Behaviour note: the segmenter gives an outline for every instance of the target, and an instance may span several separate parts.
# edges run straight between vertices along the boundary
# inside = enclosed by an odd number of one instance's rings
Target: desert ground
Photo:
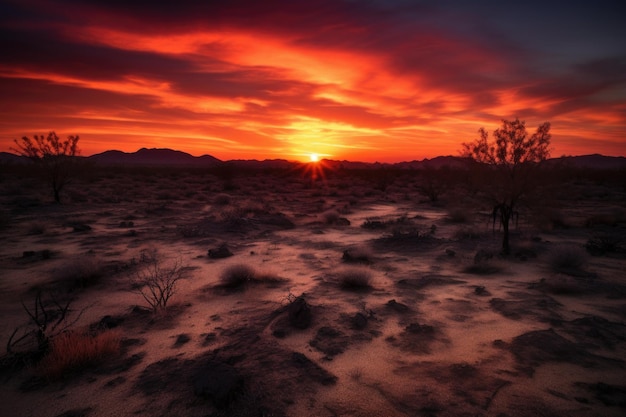
[[[0,261],[1,355],[0,416],[389,416],[623,416],[626,412],[626,189],[623,180],[580,175],[548,184],[534,203],[520,206],[518,224],[511,227],[511,255],[501,257],[502,230],[492,222],[490,202],[460,179],[442,186],[435,202],[419,191],[425,177],[415,172],[326,172],[313,181],[308,170],[231,172],[172,169],[92,169],[66,187],[62,204],[54,204],[44,180],[10,168],[0,172]],[[152,309],[144,280],[154,266],[179,275],[165,308]],[[71,362],[79,347],[59,343],[69,333],[86,346],[92,340],[108,341],[98,356]],[[37,357],[37,332],[42,323],[49,347],[44,357]]]

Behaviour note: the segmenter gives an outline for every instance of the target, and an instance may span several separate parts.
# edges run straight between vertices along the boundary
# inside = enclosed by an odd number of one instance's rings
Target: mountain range
[[[135,152],[128,153],[117,150],[110,150],[84,158],[100,166],[156,166],[179,167],[212,168],[222,166],[233,166],[245,169],[286,169],[291,168],[302,163],[282,159],[262,160],[235,160],[223,161],[210,155],[194,156],[184,152],[170,149],[142,148]],[[328,168],[335,169],[379,169],[383,168],[406,169],[438,169],[442,167],[461,167],[465,165],[465,159],[455,156],[440,156],[436,158],[394,163],[375,163],[329,160],[322,160],[321,163]],[[565,156],[550,159],[549,162],[555,164],[562,164],[578,168],[599,169],[626,169],[626,158],[593,154],[580,156]],[[0,164],[17,164],[26,163],[29,159],[12,153],[0,152]]]

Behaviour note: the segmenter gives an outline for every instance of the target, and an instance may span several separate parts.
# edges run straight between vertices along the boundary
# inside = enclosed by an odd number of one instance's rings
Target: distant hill
[[[184,152],[170,149],[154,148],[142,148],[135,152],[128,153],[117,150],[112,150],[86,157],[90,161],[103,166],[156,166],[179,167],[206,167],[210,168],[224,166],[251,170],[260,169],[295,169],[302,165],[302,162],[290,161],[282,159],[260,160],[236,160],[222,161],[210,155],[196,157]],[[325,159],[319,162],[327,169],[334,170],[346,169],[351,170],[399,169],[404,170],[439,169],[443,167],[460,168],[466,166],[466,162],[463,158],[456,156],[441,156],[430,159],[393,163],[372,163],[353,161]],[[626,158],[606,156],[598,154],[577,156],[565,156],[548,160],[548,163],[557,166],[568,166],[574,168],[605,170],[626,169]],[[29,163],[29,159],[12,153],[0,152],[0,165],[12,165]]]
[[[88,157],[89,160],[94,162],[99,165],[114,165],[137,166],[181,166],[204,167],[214,167],[222,164],[222,161],[210,155],[204,155],[199,157],[195,157],[185,152],[168,149],[160,149],[154,148],[150,149],[142,148],[133,153],[127,153],[116,150],[112,150],[108,151]]]
[[[8,165],[23,164],[31,162],[28,158],[18,155],[12,153],[4,152],[0,152],[0,164],[10,164]]]
[[[626,169],[626,157],[615,157],[605,156],[598,154],[590,154],[592,155],[572,156],[565,156],[558,158],[553,158],[548,162],[555,164],[561,164],[575,168],[598,169],[598,170],[607,169],[613,170],[616,169]]]

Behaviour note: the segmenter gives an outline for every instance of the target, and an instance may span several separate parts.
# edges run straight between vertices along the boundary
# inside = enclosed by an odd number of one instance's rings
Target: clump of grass
[[[372,253],[370,249],[366,247],[362,246],[357,246],[357,247],[345,250],[343,253],[342,260],[347,263],[370,263],[372,260]]]
[[[578,276],[584,273],[584,267],[586,264],[586,254],[581,247],[570,245],[554,248],[551,252],[548,261],[548,265],[553,272],[562,273],[574,276]]]
[[[119,330],[107,330],[95,334],[83,331],[69,331],[58,335],[51,340],[50,351],[38,364],[38,369],[44,377],[50,380],[58,379],[70,372],[74,372],[84,368],[97,365],[109,358],[119,355],[121,336]]]
[[[221,274],[219,279],[222,286],[228,288],[239,288],[244,286],[250,283],[255,279],[256,271],[251,267],[247,265],[243,264],[236,264],[228,267]]]
[[[370,271],[364,268],[353,267],[340,270],[337,274],[338,285],[343,289],[348,290],[362,290],[371,288],[372,275]]]
[[[244,288],[251,284],[268,283],[270,284],[283,282],[286,280],[270,273],[257,272],[253,267],[244,264],[235,264],[225,268],[219,278],[221,288],[238,289]]]

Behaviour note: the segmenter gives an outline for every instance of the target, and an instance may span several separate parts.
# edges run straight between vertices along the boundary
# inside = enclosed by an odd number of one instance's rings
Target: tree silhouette
[[[502,250],[504,254],[510,254],[509,233],[510,220],[517,215],[516,209],[521,199],[532,191],[537,185],[536,180],[541,162],[548,158],[550,152],[549,147],[551,138],[549,121],[541,124],[533,134],[529,135],[526,130],[525,122],[516,118],[514,121],[502,120],[502,126],[494,131],[492,142],[488,138],[488,132],[483,128],[479,129],[480,137],[472,142],[462,144],[462,156],[467,157],[476,162],[475,169],[487,169],[486,174],[483,178],[486,193],[491,197],[494,204],[493,213],[494,221],[498,216],[503,229]]]
[[[72,136],[68,136],[66,140],[61,140],[53,130],[47,136],[41,135],[34,135],[32,140],[25,136],[20,139],[13,140],[18,148],[11,148],[20,155],[31,159],[42,171],[47,178],[53,190],[55,202],[59,203],[62,190],[72,179],[77,173],[79,166],[76,156],[80,153],[77,144],[79,140],[79,135]]]

